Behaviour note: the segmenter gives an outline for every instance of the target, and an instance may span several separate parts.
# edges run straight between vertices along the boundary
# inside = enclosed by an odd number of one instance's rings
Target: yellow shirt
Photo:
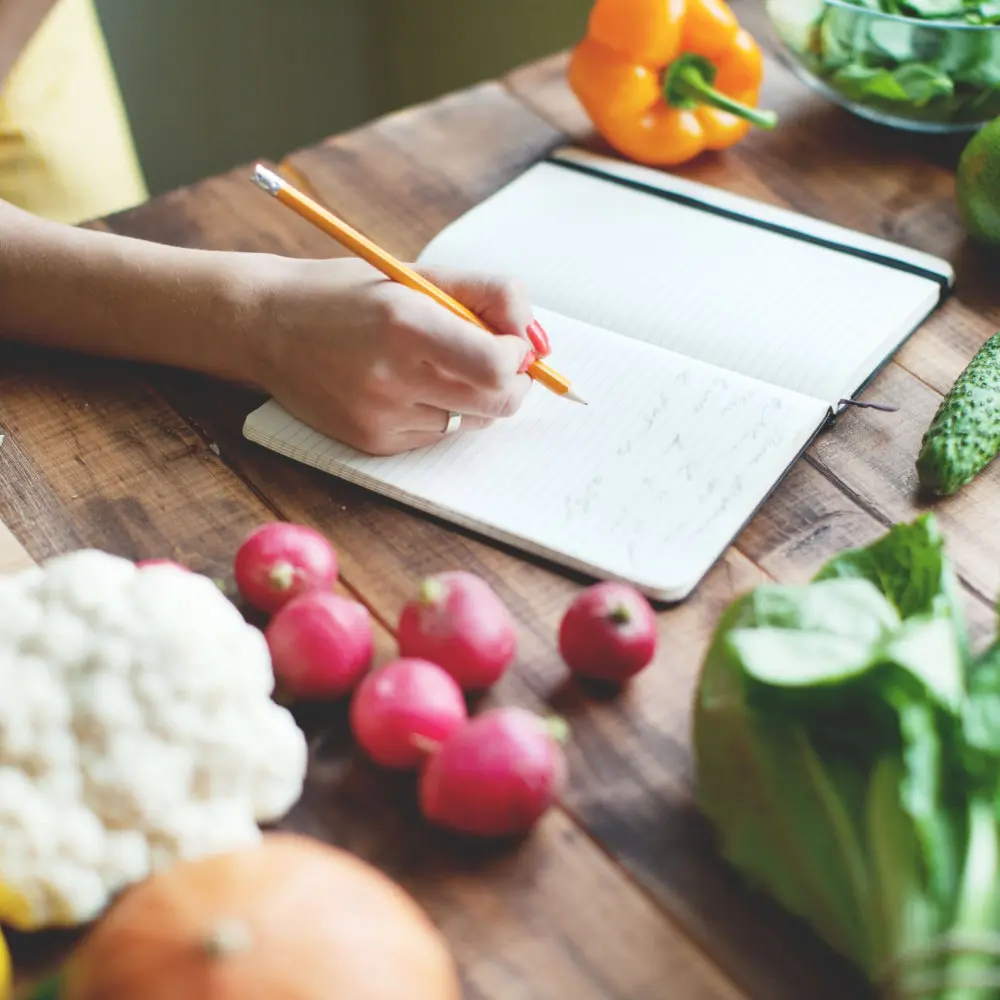
[[[144,202],[148,195],[103,34],[91,0],[60,0],[31,40],[0,92],[0,198],[40,216],[67,223],[78,223]]]

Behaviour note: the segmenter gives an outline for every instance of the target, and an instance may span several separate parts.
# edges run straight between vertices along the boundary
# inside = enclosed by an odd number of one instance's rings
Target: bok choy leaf
[[[695,704],[693,730],[699,806],[714,828],[721,857],[798,918],[865,974],[880,995],[895,1000],[1000,1000],[1000,643],[972,660],[956,580],[932,514],[896,527],[872,545],[840,553],[805,586],[763,585],[735,600],[720,618],[703,666]]]

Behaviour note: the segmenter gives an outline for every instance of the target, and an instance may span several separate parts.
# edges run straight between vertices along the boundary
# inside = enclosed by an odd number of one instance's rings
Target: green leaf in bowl
[[[993,32],[981,32],[967,33],[966,37],[953,37],[953,46],[947,57],[942,59],[942,65],[951,71],[957,80],[979,87],[1000,87],[1000,30]]]
[[[794,51],[802,54],[814,50],[814,38],[818,33],[817,29],[824,12],[824,0],[767,0],[767,11],[782,41]]]
[[[870,25],[868,33],[868,39],[880,52],[899,63],[903,63],[918,57],[914,49],[914,34],[910,26],[900,22],[888,20],[873,20]]]
[[[893,74],[894,78],[906,95],[905,99],[918,107],[923,107],[936,98],[952,96],[954,89],[954,84],[950,77],[945,73],[933,66],[917,63],[911,63],[899,67]]]
[[[974,11],[979,23],[986,24],[995,24],[1000,23],[1000,0],[985,0],[975,6]]]
[[[964,14],[965,8],[963,0],[902,0],[902,12],[907,15],[924,19],[953,18],[959,18]]]
[[[857,58],[856,52],[863,49],[865,25],[854,12],[836,8],[830,8],[820,24],[819,35],[820,58],[821,64],[825,70],[832,70],[849,64]]]
[[[895,78],[890,70],[879,67],[867,67],[857,63],[853,63],[836,70],[831,79],[831,83],[846,96],[854,100],[863,101],[868,98],[875,97],[891,101],[905,101],[909,98],[907,92]]]

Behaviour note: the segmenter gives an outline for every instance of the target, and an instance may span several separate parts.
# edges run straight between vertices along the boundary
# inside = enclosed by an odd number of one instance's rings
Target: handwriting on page
[[[789,424],[801,430],[801,418],[783,397],[757,391],[738,391],[726,378],[718,377],[692,387],[689,380],[678,379],[644,412],[637,413],[635,435],[614,450],[603,472],[592,475],[575,495],[565,498],[566,525],[598,525],[619,543],[633,568],[643,562],[643,551],[664,553],[681,545],[697,547],[700,537],[729,522],[728,512],[735,506],[745,515],[747,473],[753,489],[754,471],[768,467],[768,455],[777,454],[788,457]],[[698,420],[707,420],[709,426],[698,428]]]
[[[276,450],[364,484],[378,483],[384,492],[443,515],[451,515],[610,572],[655,577],[717,555],[820,423],[826,411],[820,402],[539,310],[539,317],[549,330],[559,365],[586,393],[590,406],[575,406],[534,386],[519,414],[484,431],[447,438],[434,447],[390,458],[365,456],[316,434],[274,406],[250,425],[247,435]]]
[[[552,310],[706,362],[832,402],[851,392],[938,296],[934,282],[855,257],[545,164],[528,172],[436,238],[427,251],[428,262],[460,264],[522,278],[533,300]],[[518,219],[530,220],[532,240],[524,241]]]

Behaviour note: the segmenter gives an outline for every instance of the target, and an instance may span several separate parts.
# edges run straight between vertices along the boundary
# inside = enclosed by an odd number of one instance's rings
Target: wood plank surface
[[[456,949],[470,999],[561,998],[832,1000],[866,995],[856,977],[803,929],[746,889],[716,858],[710,834],[694,809],[689,727],[691,701],[702,657],[719,614],[730,600],[761,580],[803,581],[836,551],[873,540],[889,525],[926,509],[915,498],[913,462],[921,433],[945,390],[1000,317],[992,266],[964,243],[953,207],[954,142],[917,139],[862,123],[812,94],[772,57],[761,102],[779,111],[781,127],[679,169],[681,174],[947,256],[960,272],[956,296],[925,325],[865,393],[901,405],[899,414],[849,411],[819,438],[687,603],[660,611],[661,649],[656,664],[617,699],[600,700],[569,682],[553,643],[559,617],[584,581],[274,455],[242,440],[241,422],[259,395],[184,373],[0,350],[0,482],[0,514],[36,558],[90,544],[132,557],[168,555],[228,581],[231,554],[248,528],[274,515],[314,525],[330,535],[341,554],[345,587],[369,606],[379,620],[379,657],[392,656],[398,610],[425,573],[458,566],[486,576],[518,617],[520,648],[516,666],[487,701],[553,707],[571,721],[570,778],[562,805],[522,849],[483,857],[429,832],[416,817],[411,788],[365,767],[350,751],[342,718],[309,721],[313,747],[309,786],[287,824],[355,849],[397,877],[427,906]],[[436,232],[561,142],[574,141],[605,151],[564,82],[565,57],[557,56],[429,104],[411,108],[287,157],[280,167],[351,222],[404,258],[413,258]],[[100,223],[112,231],[180,245],[323,257],[340,255],[339,247],[249,185],[247,165]],[[977,643],[995,630],[992,601],[1000,586],[1000,541],[990,529],[1000,498],[1000,468],[936,507],[961,576]],[[761,7],[739,1],[736,10],[760,39],[767,39]]]
[[[625,702],[581,711],[574,749],[574,778],[566,803],[589,832],[617,856],[665,908],[755,996],[794,996],[823,969],[830,996],[844,994],[843,971],[807,941],[788,958],[788,922],[742,891],[714,860],[708,835],[691,811],[691,764],[687,747],[690,696],[710,629],[727,600],[766,575],[803,579],[839,548],[876,538],[894,518],[858,490],[844,490],[843,479],[859,473],[849,453],[841,479],[820,459],[822,440],[745,532],[691,604],[662,614],[665,655]],[[487,84],[399,114],[290,157],[286,164],[335,210],[403,256],[413,256],[444,225],[568,137],[592,142],[578,126],[532,111],[545,105],[545,94],[526,102],[528,72],[542,74],[550,96],[561,86],[563,107],[573,104],[550,62],[499,85]],[[194,379],[172,379],[164,391],[190,419],[208,430],[240,473],[279,504],[282,515],[332,529],[348,564],[348,575],[390,627],[416,576],[433,569],[462,564],[486,575],[515,609],[529,640],[515,674],[498,698],[537,697],[562,706],[561,669],[550,642],[555,623],[579,582],[398,508],[245,444],[232,413],[243,414],[256,400],[245,395],[243,405],[199,390]],[[180,239],[193,245],[237,246],[247,199],[239,171],[227,196],[217,181],[212,198],[228,199],[232,210],[205,226],[197,221]],[[791,204],[753,170],[717,161],[687,169],[688,174],[778,203]],[[849,413],[830,436],[840,443],[868,426],[877,437],[884,416]],[[989,561],[971,544],[960,566],[976,590],[986,589],[979,573]],[[968,601],[979,638],[993,629],[992,613],[984,601]],[[315,237],[285,239],[281,253],[317,254]],[[894,442],[888,433],[894,475],[910,457]],[[900,373],[933,400],[934,393],[900,367]],[[129,217],[112,221],[120,231],[134,233]],[[143,225],[155,233],[149,210],[142,210]],[[867,440],[857,449],[864,457],[873,453]],[[885,393],[882,379],[870,393]]]
[[[682,936],[628,876],[562,812],[554,812],[525,849],[513,855],[480,856],[429,831],[418,821],[411,787],[368,766],[352,752],[342,711],[304,717],[313,748],[306,792],[284,825],[339,843],[374,861],[409,888],[447,932],[461,966],[470,998],[520,997],[547,1000],[568,997],[654,1000],[669,981],[697,1000],[738,1000],[741,993]],[[231,558],[246,531],[275,515],[217,456],[209,442],[165,403],[140,367],[49,357],[5,349],[0,352],[0,425],[8,432],[0,457],[0,480],[15,485],[0,498],[0,514],[29,545],[35,558],[92,545],[131,558],[168,555],[226,583],[232,595]],[[22,962],[50,952],[34,938],[14,937]],[[379,628],[377,663],[396,654],[394,639]]]
[[[995,258],[986,251],[970,246],[963,236],[954,204],[953,166],[960,146],[954,138],[913,136],[877,127],[850,115],[809,92],[773,55],[768,61],[761,103],[778,110],[782,123],[774,133],[753,133],[736,148],[678,169],[682,175],[949,258],[958,273],[955,293],[898,353],[862,398],[887,400],[903,407],[901,413],[890,416],[873,411],[851,411],[839,417],[836,433],[824,433],[806,459],[869,510],[884,525],[914,517],[928,506],[917,500],[914,462],[921,437],[942,395],[1000,322],[1000,298],[996,294]],[[1000,589],[1000,544],[986,514],[1000,499],[1000,468],[993,467],[955,497],[933,504],[966,581],[990,603]],[[515,71],[503,82],[510,92],[573,141],[600,148],[579,105],[565,84],[565,56],[558,56]],[[740,15],[767,44],[768,37],[760,5],[738,4]]]
[[[15,573],[32,566],[34,562],[20,543],[1,520],[0,523],[0,575]]]
[[[792,998],[821,976],[831,998],[848,992],[854,978],[786,919],[743,890],[716,859],[708,833],[691,806],[692,775],[688,741],[690,699],[712,626],[728,601],[766,575],[737,550],[728,556],[705,583],[697,599],[661,615],[663,655],[623,700],[595,706],[569,686],[552,641],[561,614],[581,582],[437,523],[246,443],[239,434],[242,417],[258,400],[254,393],[206,387],[202,379],[171,375],[158,380],[161,391],[219,447],[221,455],[286,517],[322,528],[333,536],[344,559],[345,574],[388,626],[394,625],[400,607],[423,573],[460,566],[485,575],[517,614],[523,646],[516,668],[494,694],[501,701],[552,705],[570,716],[575,728],[566,805],[603,848],[613,853],[686,930],[754,995]],[[293,157],[290,164],[324,200],[355,225],[403,256],[414,256],[432,233],[524,168],[526,145],[533,140],[536,157],[562,139],[498,85],[489,84],[407,111]],[[135,236],[132,219],[138,215],[142,231],[156,233],[155,210],[189,220],[189,229],[172,235],[186,245],[234,246],[256,212],[283,211],[255,197],[242,169],[212,184],[213,204],[229,204],[203,226],[197,219],[198,188],[177,195],[171,206],[151,206],[107,222],[114,230]],[[286,240],[282,251],[294,255],[315,252],[294,233]],[[798,942],[789,956],[789,939]]]

